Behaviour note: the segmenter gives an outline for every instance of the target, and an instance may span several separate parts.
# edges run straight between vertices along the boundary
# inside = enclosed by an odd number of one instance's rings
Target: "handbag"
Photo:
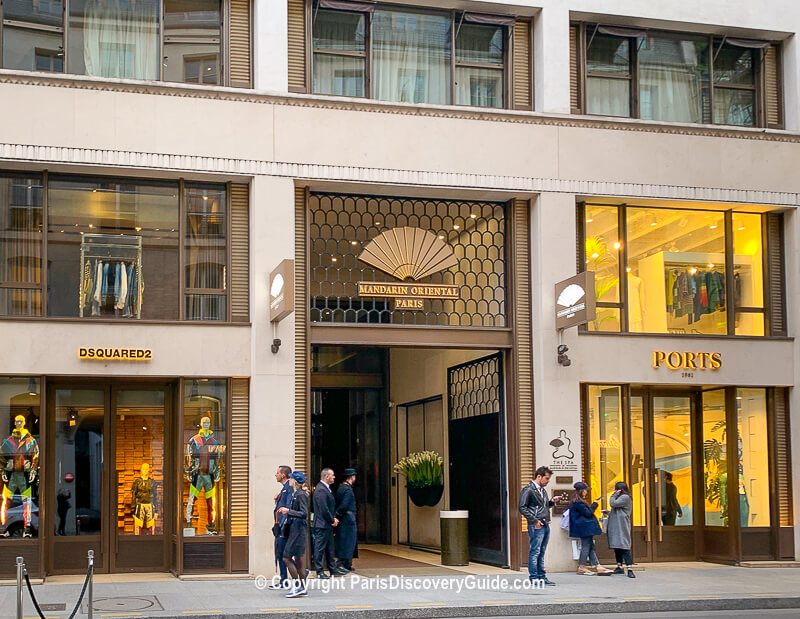
[[[609,518],[607,516],[602,518],[601,519],[601,529],[604,534],[607,534]]]
[[[560,524],[560,528],[568,531],[569,529],[569,509],[568,509],[564,511],[562,515],[562,519]]]

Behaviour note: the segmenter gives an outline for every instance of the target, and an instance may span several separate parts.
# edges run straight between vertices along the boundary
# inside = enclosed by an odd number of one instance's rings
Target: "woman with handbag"
[[[285,597],[294,598],[307,595],[305,580],[306,571],[304,564],[304,557],[306,550],[306,541],[308,537],[308,509],[309,497],[303,486],[306,481],[305,475],[299,471],[295,471],[288,477],[294,493],[289,507],[282,507],[277,511],[288,516],[283,526],[282,533],[287,540],[283,552],[283,559],[293,583],[292,589]]]
[[[631,568],[633,562],[631,554],[631,524],[632,502],[631,494],[627,484],[623,480],[615,483],[615,491],[611,496],[609,500],[611,511],[608,517],[607,535],[609,546],[615,553],[617,565],[614,574],[623,574],[623,560],[627,569],[628,578],[636,578]]]
[[[595,550],[594,536],[602,534],[602,529],[594,513],[598,506],[597,502],[590,503],[590,487],[584,482],[581,481],[573,484],[578,496],[569,508],[569,521],[570,537],[576,537],[581,539],[581,549],[578,561],[578,567],[577,574],[582,575],[609,575],[613,572],[600,565]]]

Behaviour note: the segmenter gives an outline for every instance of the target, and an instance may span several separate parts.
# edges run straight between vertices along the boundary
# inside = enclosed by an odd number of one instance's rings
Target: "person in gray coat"
[[[631,529],[632,497],[627,484],[623,480],[615,483],[615,491],[611,496],[609,500],[611,511],[608,517],[607,532],[609,547],[614,550],[617,564],[614,574],[624,574],[623,561],[627,569],[628,578],[635,578],[632,568],[631,541]]]

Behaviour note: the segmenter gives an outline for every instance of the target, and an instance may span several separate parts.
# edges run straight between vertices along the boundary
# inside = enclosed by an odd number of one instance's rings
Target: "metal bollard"
[[[16,557],[16,576],[17,580],[16,585],[16,619],[23,619],[23,578],[24,562],[23,557]]]
[[[93,574],[94,552],[93,550],[88,550],[88,560],[90,569],[88,587],[88,594],[87,611],[88,619],[93,619]]]

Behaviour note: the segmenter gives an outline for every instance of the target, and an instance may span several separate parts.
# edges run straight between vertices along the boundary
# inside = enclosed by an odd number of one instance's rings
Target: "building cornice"
[[[176,176],[182,173],[236,177],[274,176],[302,180],[405,186],[467,189],[509,192],[520,195],[543,193],[570,193],[584,195],[702,201],[792,207],[800,206],[800,193],[724,188],[581,180],[519,176],[488,175],[466,173],[315,164],[146,152],[39,145],[0,143],[0,162],[34,163],[39,170],[53,164],[60,169],[76,166],[89,166],[104,174],[120,174],[122,170],[146,170],[171,173]]]
[[[636,119],[624,119],[592,116],[546,113],[499,109],[485,110],[455,106],[398,103],[356,98],[269,92],[245,89],[160,82],[97,78],[84,76],[14,71],[0,68],[0,84],[10,84],[100,91],[240,102],[248,103],[374,113],[525,124],[681,135],[800,143],[800,133],[772,129],[674,123],[657,123]]]

